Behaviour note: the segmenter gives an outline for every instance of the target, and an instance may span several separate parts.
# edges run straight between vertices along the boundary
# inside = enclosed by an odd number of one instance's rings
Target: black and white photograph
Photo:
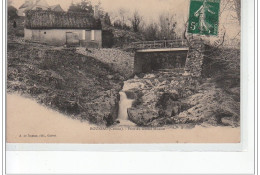
[[[241,143],[241,25],[241,0],[56,0],[8,0],[7,15],[7,25],[6,122],[6,143],[46,143],[115,144],[182,143]]]

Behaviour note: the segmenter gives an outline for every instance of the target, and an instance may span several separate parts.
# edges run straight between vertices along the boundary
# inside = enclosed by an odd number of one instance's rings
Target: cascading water
[[[118,112],[118,120],[120,121],[120,125],[128,125],[126,126],[132,125],[136,125],[129,120],[128,119],[127,109],[132,107],[132,104],[134,100],[130,99],[128,99],[126,93],[123,91],[127,88],[125,88],[126,84],[125,83],[122,91],[120,91],[119,111]]]
[[[127,109],[131,107],[132,106],[132,102],[133,100],[128,99],[125,93],[126,92],[122,92],[121,90],[120,94],[120,98],[119,107],[118,119],[123,120],[127,120],[128,118]]]

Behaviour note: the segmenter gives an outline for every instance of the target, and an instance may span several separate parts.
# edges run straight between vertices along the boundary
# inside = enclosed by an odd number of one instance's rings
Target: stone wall
[[[204,53],[205,47],[201,40],[192,40],[191,42],[190,40],[190,45],[189,50],[187,56],[185,67],[185,71],[188,75],[189,74],[194,77],[200,77],[201,75],[203,61],[204,57]]]
[[[25,36],[24,34],[24,39],[27,41],[37,42],[46,44],[50,45],[61,46],[66,44],[67,43],[66,38],[66,33],[69,32],[74,33],[78,35],[79,39],[81,39],[83,38],[82,33],[84,30],[80,29],[39,29],[41,30],[35,29],[29,29],[25,28],[24,30]]]
[[[58,46],[62,46],[66,44],[71,44],[68,40],[67,32],[68,33],[72,33],[77,36],[75,39],[76,45],[81,45],[82,47],[93,48],[101,48],[102,46],[102,31],[100,30],[94,30],[94,34],[95,34],[94,40],[91,40],[90,35],[90,30],[74,29],[39,29],[41,30],[35,29],[26,29],[25,27],[24,32],[24,39],[27,41],[42,43],[50,45]]]

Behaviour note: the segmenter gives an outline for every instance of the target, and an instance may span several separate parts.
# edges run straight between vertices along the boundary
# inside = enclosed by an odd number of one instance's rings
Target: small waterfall
[[[119,111],[118,116],[119,121],[120,120],[128,120],[128,118],[127,109],[131,107],[132,105],[133,100],[127,98],[126,93],[122,91],[120,93]]]
[[[120,99],[119,103],[118,120],[120,121],[120,125],[136,125],[129,120],[128,119],[127,109],[130,108],[131,108],[132,104],[134,100],[130,99],[128,99],[126,93],[123,91],[120,91]],[[123,90],[126,88],[124,86]]]

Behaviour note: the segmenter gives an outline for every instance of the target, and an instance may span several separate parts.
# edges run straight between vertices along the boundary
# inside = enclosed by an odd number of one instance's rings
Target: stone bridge
[[[135,54],[134,67],[134,74],[143,73],[147,73],[153,71],[168,70],[172,71],[185,72],[193,76],[198,77],[201,75],[201,71],[203,62],[204,54],[204,45],[201,40],[194,40],[187,42],[187,40],[164,40],[160,41],[153,41],[135,42],[130,45],[136,50]]]

